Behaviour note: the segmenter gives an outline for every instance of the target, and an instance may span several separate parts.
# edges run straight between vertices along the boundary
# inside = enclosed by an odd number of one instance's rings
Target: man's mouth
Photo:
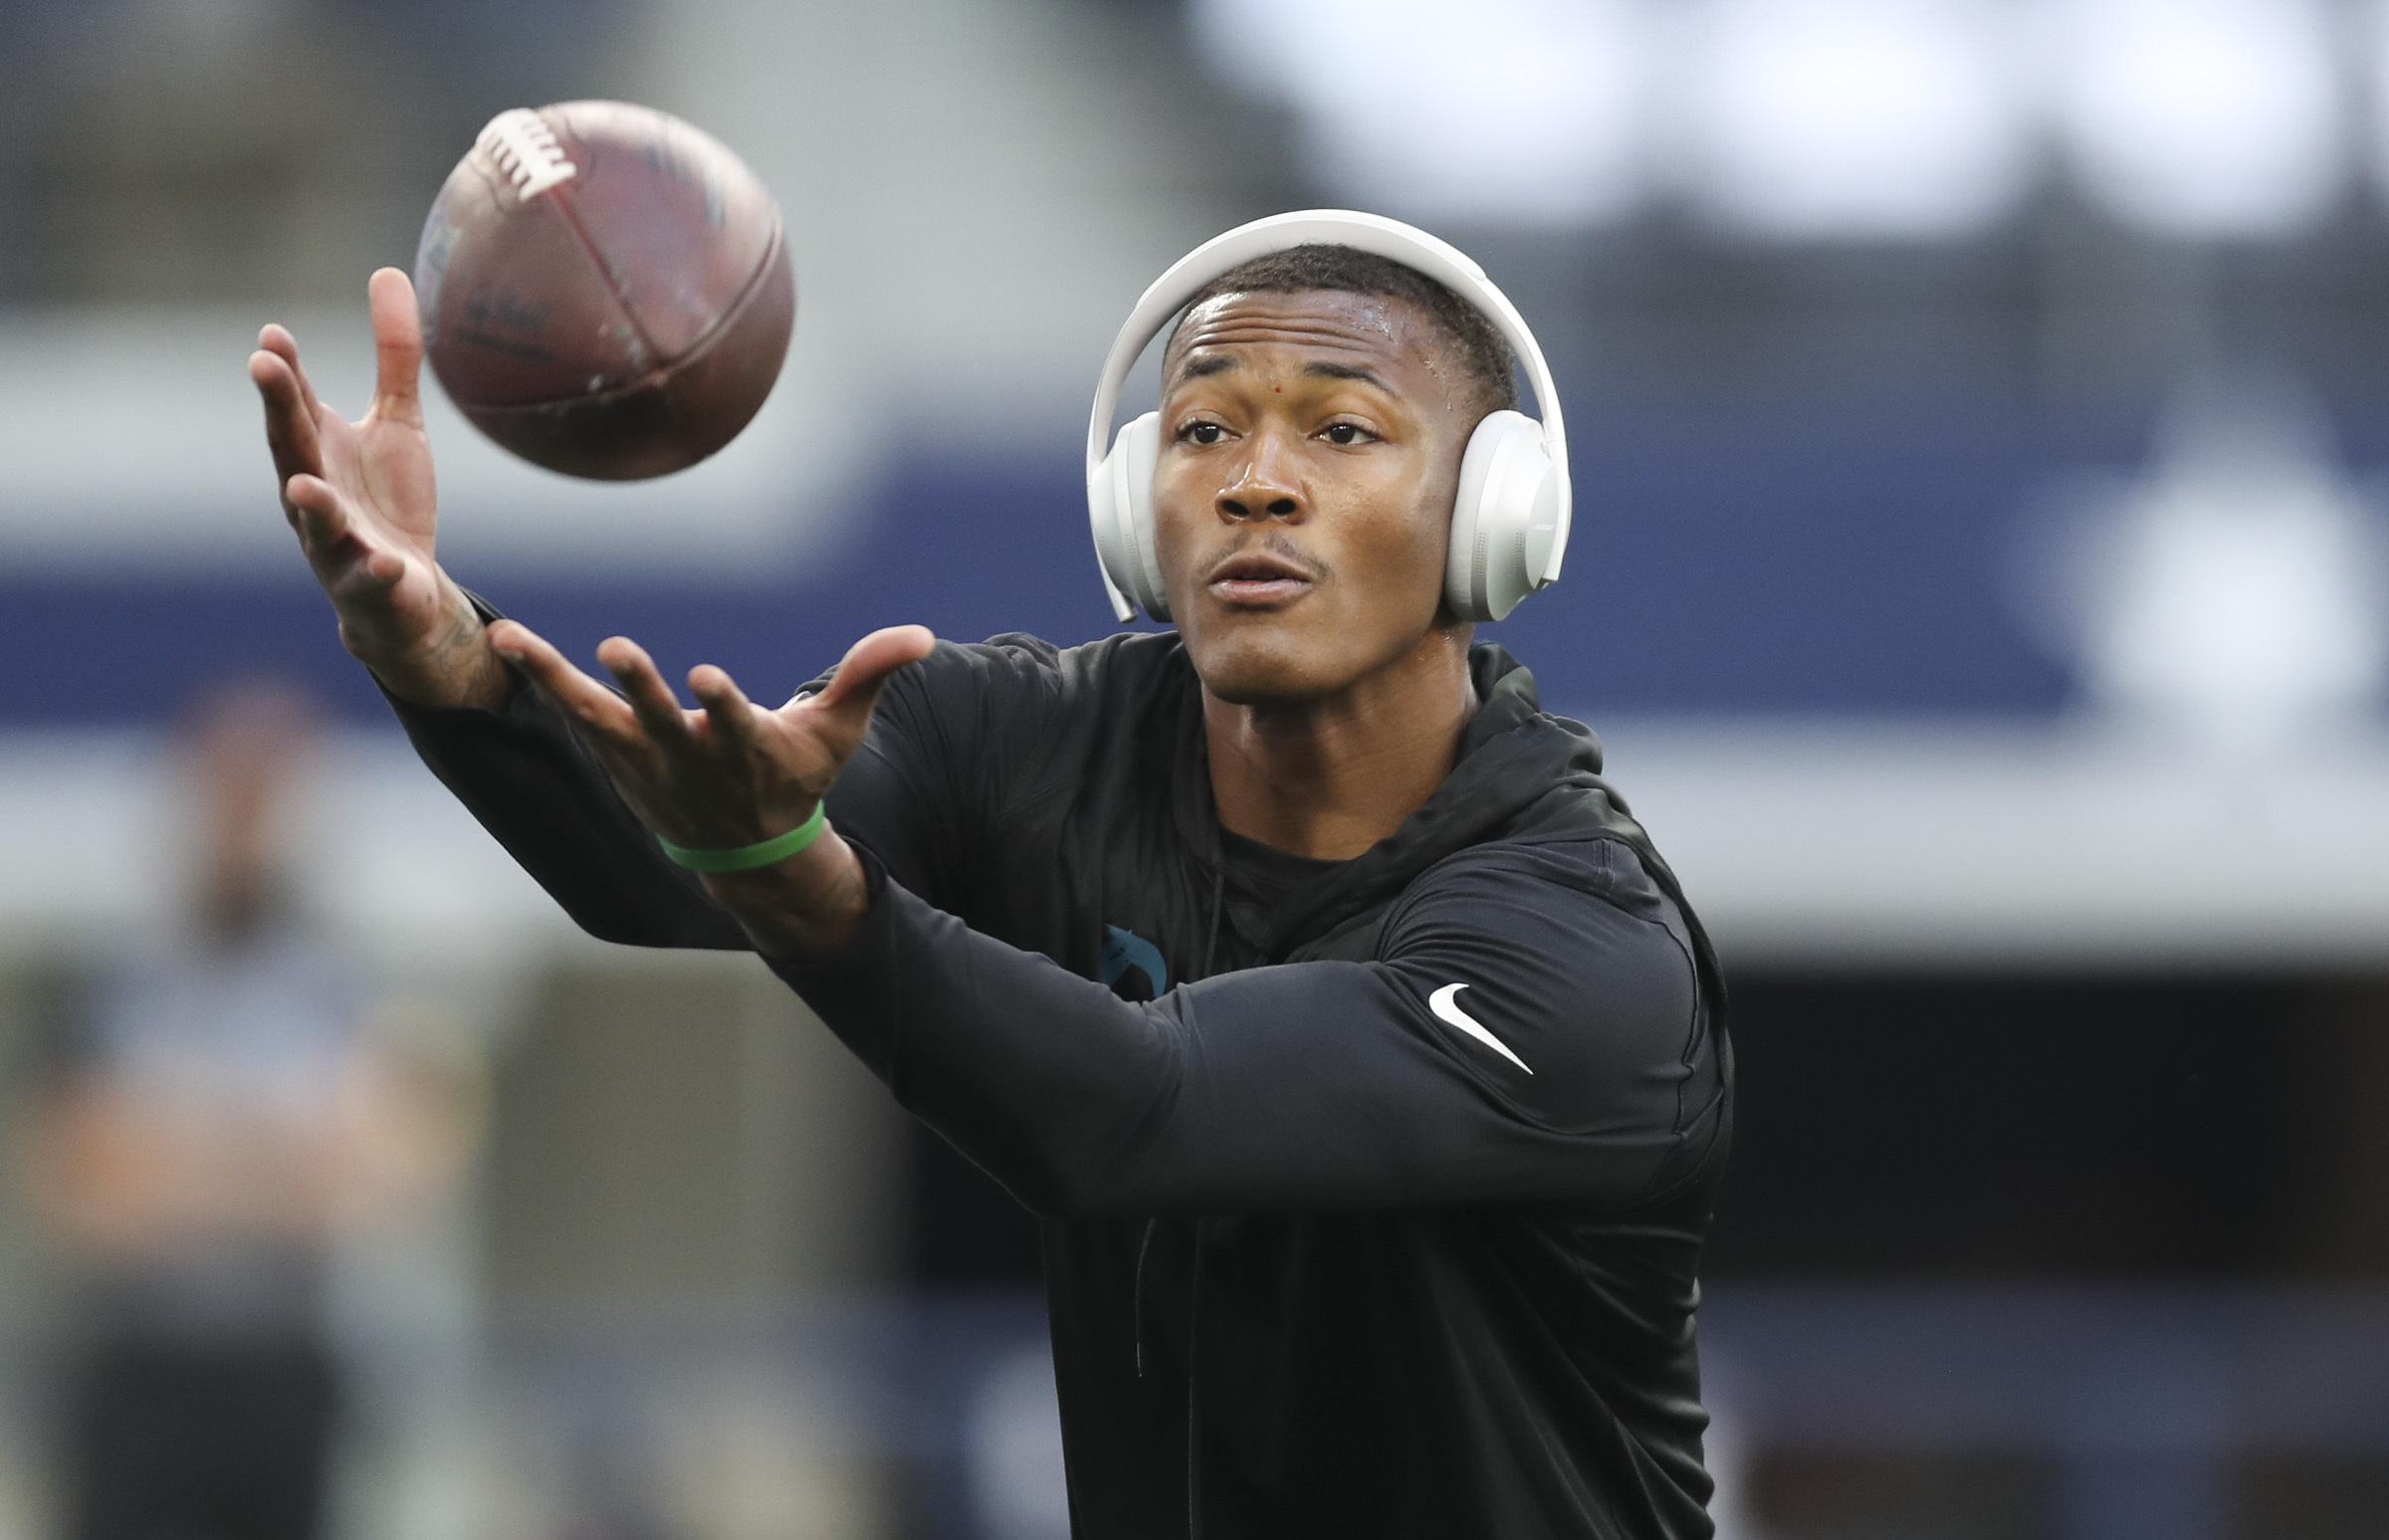
[[[1236,553],[1215,564],[1206,578],[1206,588],[1223,603],[1233,607],[1267,607],[1289,601],[1310,590],[1317,578],[1304,565],[1264,550]]]

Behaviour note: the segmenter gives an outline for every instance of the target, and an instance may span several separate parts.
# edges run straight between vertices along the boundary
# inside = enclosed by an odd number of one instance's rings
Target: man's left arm
[[[1468,851],[1428,873],[1389,918],[1376,963],[1310,962],[1253,970],[1182,987],[1152,1004],[1126,1003],[1101,987],[975,932],[875,874],[872,906],[851,943],[830,958],[771,964],[909,1106],[1039,1212],[1070,1215],[1377,1209],[1563,1198],[1628,1209],[1693,1168],[1722,1123],[1722,1079],[1686,938],[1629,851],[1609,841]]]
[[[1376,963],[1315,962],[1255,970],[1182,988],[1145,1006],[968,927],[891,880],[866,840],[847,842],[833,824],[793,856],[703,880],[760,952],[904,1102],[1039,1212],[1094,1214],[1378,1208],[1563,1198],[1628,1207],[1663,1189],[1724,1131],[1723,1071],[1688,949],[1655,909],[1648,879],[1609,841],[1485,847],[1439,862],[1387,917]],[[930,653],[932,638],[918,627],[884,629],[856,643],[824,691],[769,712],[752,705],[721,669],[701,665],[688,678],[704,709],[685,711],[642,650],[617,636],[598,651],[622,690],[609,693],[523,626],[500,622],[490,644],[563,709],[633,814],[669,841],[708,850],[743,847],[801,825],[860,747],[889,673]]]

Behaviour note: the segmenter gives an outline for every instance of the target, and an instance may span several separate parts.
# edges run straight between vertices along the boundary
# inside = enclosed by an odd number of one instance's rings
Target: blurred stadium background
[[[1026,628],[1066,644],[1108,628],[1076,484],[1086,395],[1110,332],[1148,279],[1197,239],[1264,211],[1337,202],[1418,219],[1477,255],[1536,325],[1570,405],[1580,504],[1567,583],[1488,631],[1535,667],[1548,703],[1603,730],[1615,773],[1710,920],[1734,982],[1745,1112],[1704,1314],[1729,1537],[2354,1540],[2389,1533],[2389,3],[2337,0],[0,0],[0,1098],[13,1131],[35,1128],[81,985],[174,920],[195,842],[167,727],[221,681],[272,677],[311,691],[338,722],[291,822],[300,891],[449,1100],[463,1177],[403,1212],[339,1229],[326,1305],[347,1378],[329,1532],[371,1538],[1052,1537],[1065,1533],[1031,1235],[984,1179],[906,1125],[760,971],[725,960],[624,955],[576,939],[413,763],[333,632],[278,518],[242,360],[263,319],[292,323],[334,403],[362,407],[364,274],[411,258],[423,208],[483,120],[506,107],[613,95],[677,110],[737,146],[781,197],[798,255],[800,325],[788,371],[761,419],[714,464],[648,488],[574,486],[512,462],[438,414],[447,564],[510,610],[582,651],[613,629],[766,691],[806,679],[865,627],[917,619],[957,636]],[[35,1209],[45,1147],[25,1136],[0,1232],[0,1538],[55,1532],[79,1273]]]

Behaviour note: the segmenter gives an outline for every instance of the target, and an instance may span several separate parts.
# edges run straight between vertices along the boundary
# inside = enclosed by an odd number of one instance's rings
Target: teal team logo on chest
[[[1101,961],[1101,981],[1123,998],[1138,1002],[1154,1000],[1169,990],[1168,970],[1160,952],[1152,943],[1123,928],[1107,925]]]

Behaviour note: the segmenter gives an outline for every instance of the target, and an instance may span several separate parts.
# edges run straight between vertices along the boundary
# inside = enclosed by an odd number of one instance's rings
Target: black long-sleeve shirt
[[[865,747],[830,794],[830,816],[863,854],[873,897],[860,934],[835,957],[771,965],[898,1096],[1042,1216],[1074,1521],[1081,1536],[1706,1536],[1692,1321],[1695,1267],[1727,1139],[1730,1080],[1713,960],[1668,872],[1605,784],[1590,733],[1537,711],[1529,675],[1492,647],[1472,658],[1483,702],[1450,777],[1402,830],[1353,862],[1266,862],[1230,843],[1211,808],[1194,674],[1174,637],[1120,637],[1063,652],[1024,637],[939,651],[891,681]],[[643,945],[745,946],[743,932],[655,848],[556,716],[524,691],[504,713],[400,712],[426,760],[573,916],[596,935]]]

